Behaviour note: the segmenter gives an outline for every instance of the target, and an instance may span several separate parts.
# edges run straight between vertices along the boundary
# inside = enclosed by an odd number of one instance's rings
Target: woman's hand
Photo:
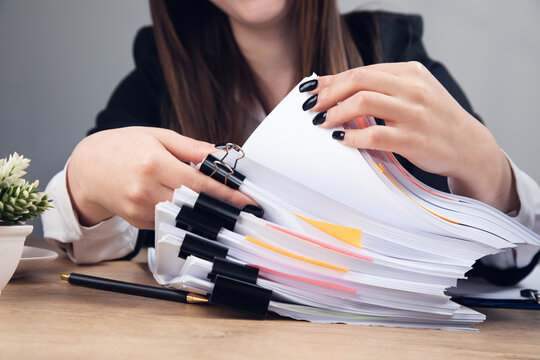
[[[200,163],[208,154],[217,151],[212,144],[187,138],[170,130],[142,127],[130,127],[100,132],[83,139],[74,150],[67,168],[67,184],[73,206],[78,214],[80,223],[86,226],[94,225],[117,214],[139,229],[154,229],[154,207],[156,203],[167,200],[171,201],[174,189],[185,185],[198,192],[204,191],[240,206],[253,202],[250,198],[206,176],[184,162]]]
[[[485,202],[505,212],[519,209],[519,202],[510,165],[491,134],[483,125],[466,112],[427,69],[419,62],[379,64],[357,68],[336,75],[319,77],[317,87],[310,92],[315,96],[306,101],[305,108],[314,103],[312,110],[320,113],[314,119],[314,124],[326,128],[331,128],[363,115],[371,115],[385,120],[386,126],[373,126],[363,129],[334,132],[333,137],[347,146],[393,152],[398,153],[425,171],[449,176],[449,183],[454,193],[471,197]]]

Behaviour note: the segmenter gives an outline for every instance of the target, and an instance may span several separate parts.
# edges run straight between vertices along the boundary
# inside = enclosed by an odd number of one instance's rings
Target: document
[[[269,311],[295,319],[317,322],[446,329],[473,330],[475,324],[484,320],[486,316],[453,301],[448,290],[460,284],[477,259],[521,244],[540,245],[540,237],[497,210],[475,200],[439,192],[413,178],[390,153],[348,148],[331,138],[331,130],[313,126],[311,120],[315,113],[302,111],[301,106],[307,97],[295,88],[260,125],[242,147],[230,143],[197,166],[202,172],[250,196],[263,208],[264,216],[237,207],[203,193],[199,194],[185,187],[175,190],[173,201],[156,204],[156,236],[154,248],[149,251],[149,265],[157,282],[165,286],[211,295],[211,302],[243,308],[260,316]],[[371,117],[350,120],[346,127],[376,126]],[[241,299],[251,299],[249,305]]]

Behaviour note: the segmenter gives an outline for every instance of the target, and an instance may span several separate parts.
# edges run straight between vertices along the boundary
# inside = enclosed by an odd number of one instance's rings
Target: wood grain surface
[[[407,329],[366,326],[312,324],[271,316],[265,320],[255,320],[231,309],[200,305],[189,305],[107,292],[75,286],[60,280],[60,273],[76,272],[133,282],[156,285],[145,263],[144,253],[132,261],[111,262],[90,266],[77,266],[62,256],[43,269],[11,281],[2,292],[0,299],[0,359],[146,359],[153,360],[169,358],[186,359],[476,359],[540,359],[540,311],[527,310],[481,309],[487,316],[487,321],[477,327],[480,332],[467,332]]]

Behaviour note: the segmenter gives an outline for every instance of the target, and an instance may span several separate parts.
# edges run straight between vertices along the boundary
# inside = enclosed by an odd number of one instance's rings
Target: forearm
[[[136,249],[138,230],[119,217],[113,217],[92,227],[85,227],[80,224],[73,208],[67,191],[65,169],[54,176],[47,186],[47,190],[54,202],[54,208],[42,215],[44,236],[47,240],[64,249],[72,261],[79,263],[92,263],[121,258],[131,253]]]

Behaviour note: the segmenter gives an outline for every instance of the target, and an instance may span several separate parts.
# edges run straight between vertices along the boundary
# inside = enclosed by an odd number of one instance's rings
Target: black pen
[[[60,279],[67,281],[71,284],[83,286],[96,289],[147,297],[172,301],[196,304],[205,304],[209,302],[208,298],[201,295],[184,291],[144,285],[108,279],[75,273],[69,274],[62,274]]]

